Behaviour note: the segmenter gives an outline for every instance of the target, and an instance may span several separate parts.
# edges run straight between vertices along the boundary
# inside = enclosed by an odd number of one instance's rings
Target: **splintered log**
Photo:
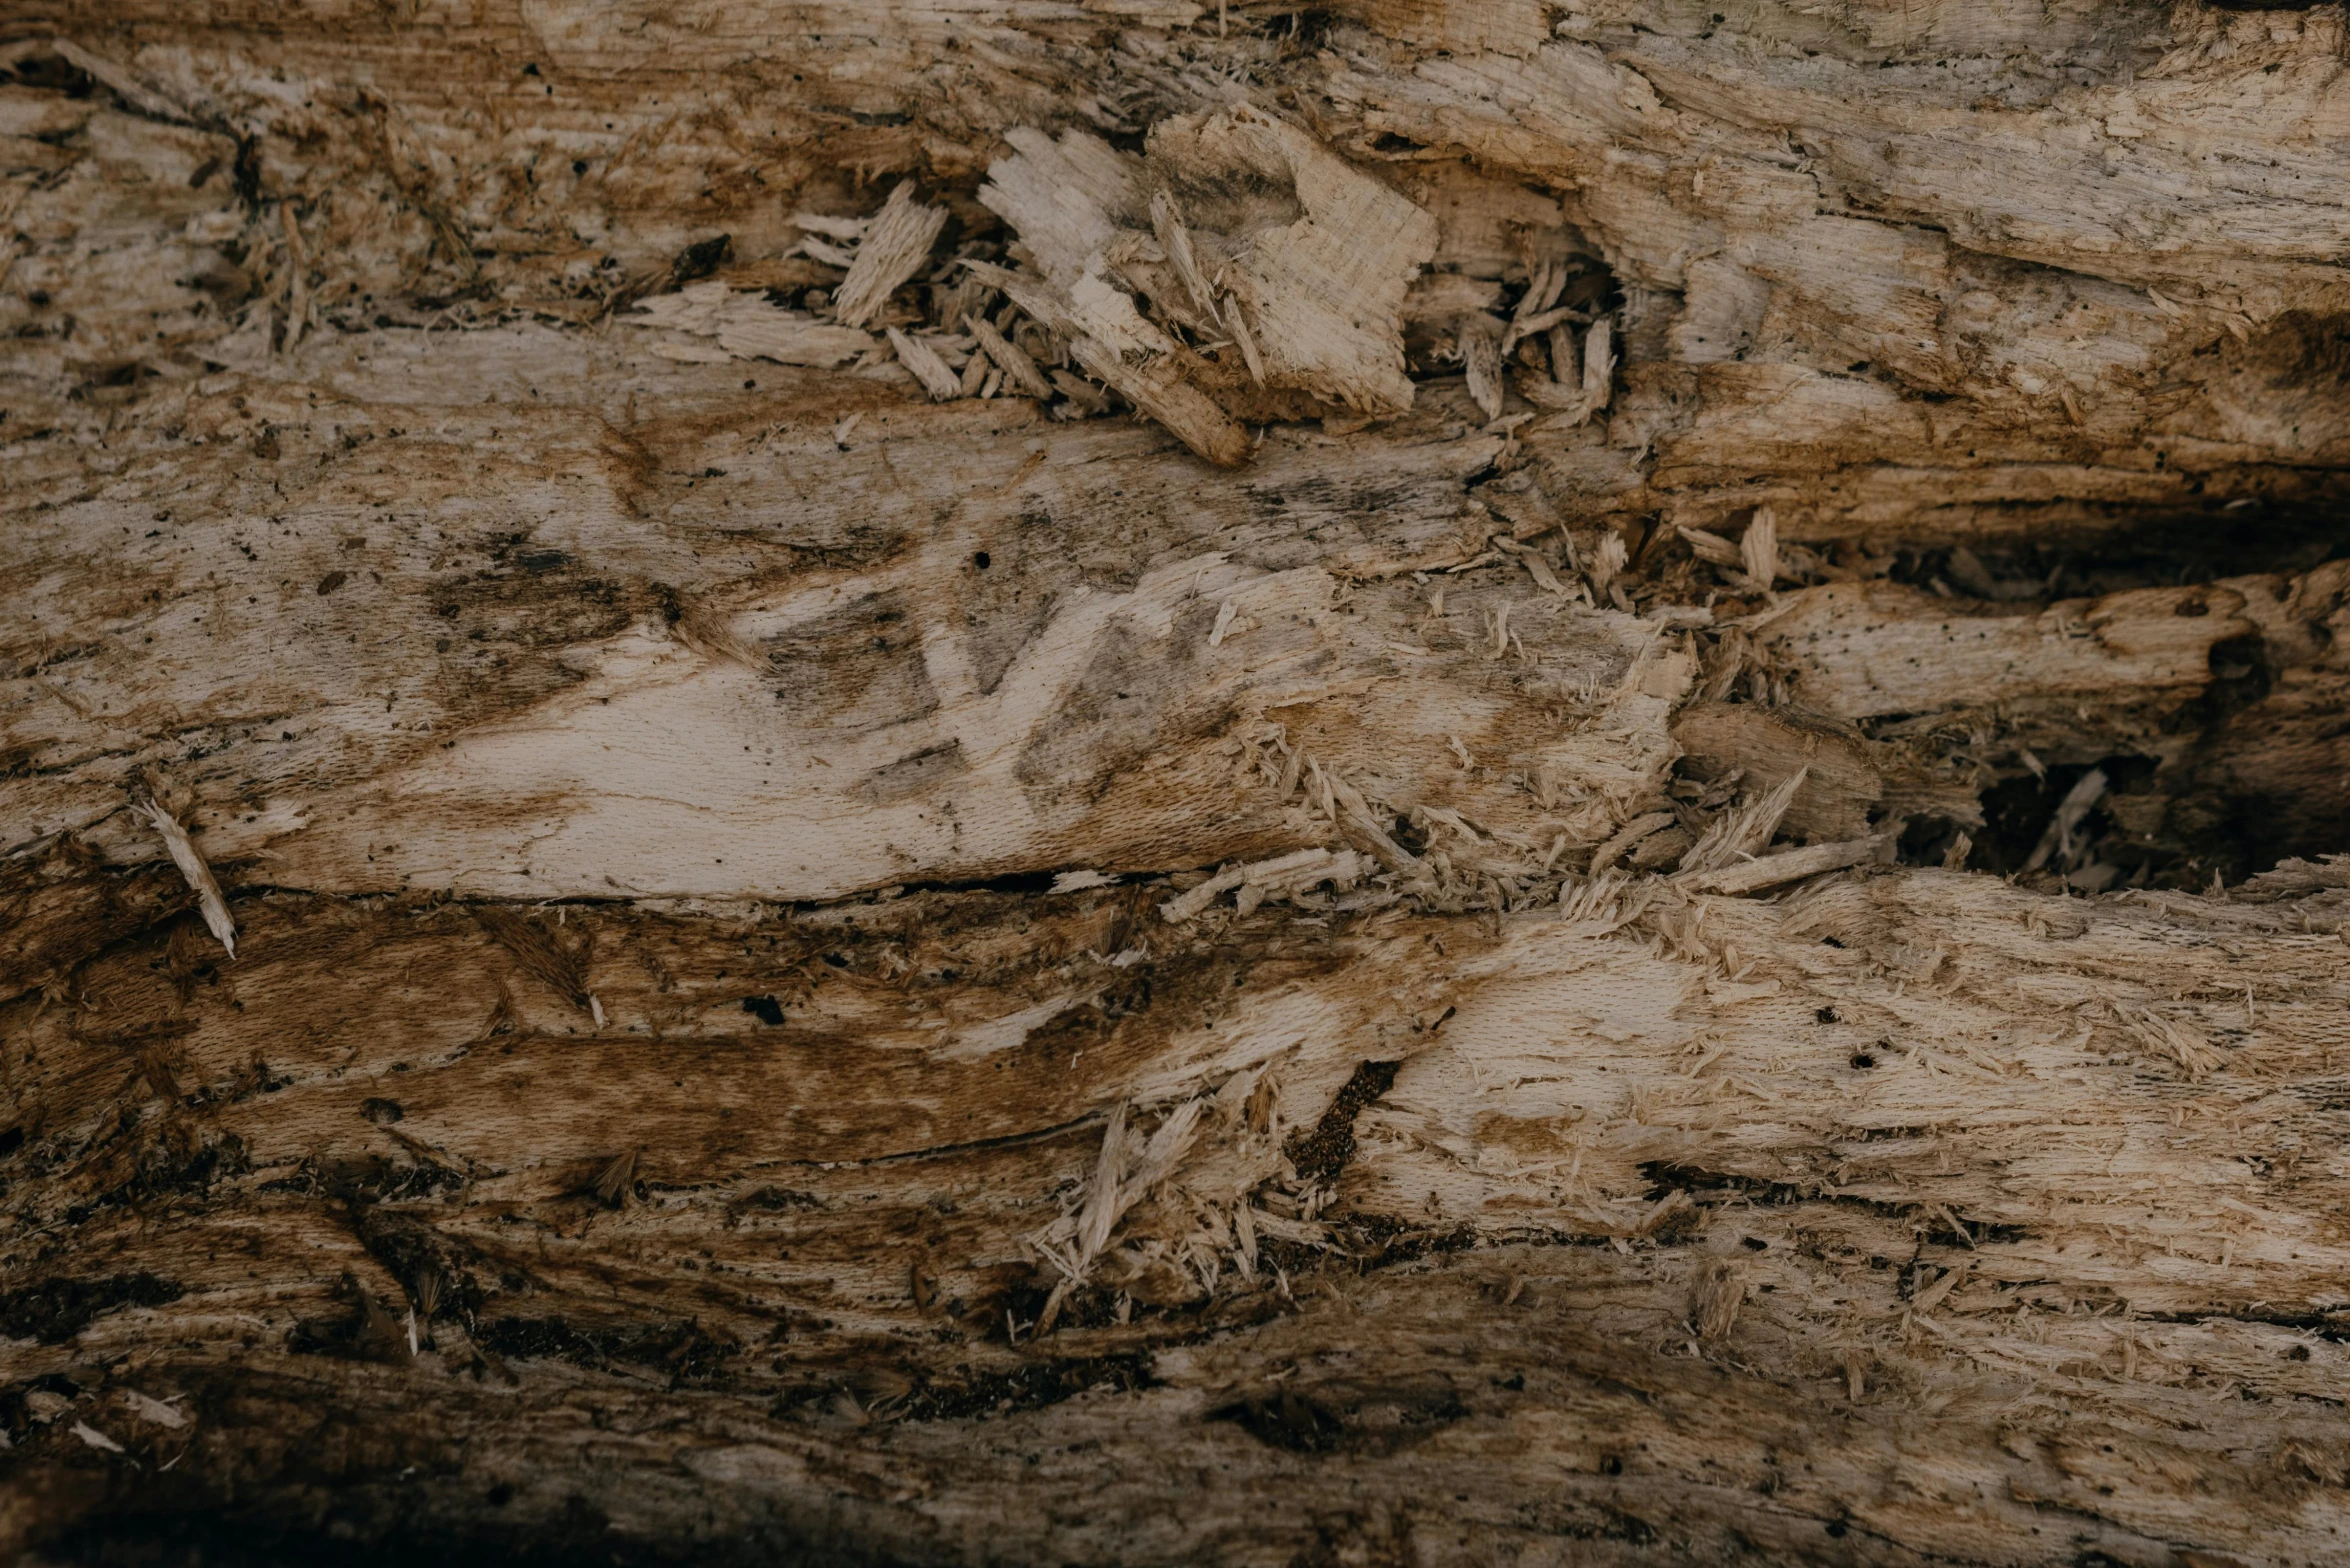
[[[2350,945],[2350,88],[2341,8],[1877,3],[1736,10],[1587,3],[679,5],[171,6],[93,0],[0,26],[0,1554],[28,1564],[373,1558],[651,1563],[2332,1563],[2350,1549]]]

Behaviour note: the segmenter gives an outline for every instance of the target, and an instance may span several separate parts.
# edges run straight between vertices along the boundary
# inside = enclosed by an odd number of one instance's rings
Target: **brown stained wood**
[[[2344,568],[2343,24],[2337,8],[1461,6],[449,6],[366,15],[103,0],[0,27],[0,1066],[0,1553],[29,1564],[395,1560],[968,1563],[2330,1563],[2350,1526],[2343,1064],[2350,1042],[2350,575]]]
[[[1518,917],[1497,942],[1451,920],[1380,921],[1312,944],[1269,913],[1231,924],[1206,951],[1122,894],[924,895],[791,921],[589,912],[601,1030],[458,907],[245,899],[248,968],[197,957],[183,1002],[159,932],[85,975],[105,1014],[13,1004],[10,1073],[39,1224],[84,1210],[70,1278],[168,1281],[169,1301],[91,1314],[72,1341],[20,1350],[22,1372],[81,1376],[140,1343],[182,1347],[94,1386],[201,1397],[190,1473],[191,1505],[242,1441],[237,1408],[291,1377],[398,1429],[394,1401],[520,1378],[524,1408],[586,1371],[618,1401],[735,1391],[692,1422],[752,1447],[842,1444],[888,1474],[973,1385],[1007,1389],[1018,1421],[1078,1442],[1103,1399],[1139,1399],[1122,1429],[1227,1420],[1283,1475],[1282,1451],[1372,1454],[1435,1487],[1451,1464],[1525,1444],[1592,1398],[1645,1484],[1605,1485],[1606,1507],[1696,1543],[1710,1526],[1675,1500],[1674,1465],[1815,1465],[1794,1488],[1816,1521],[1929,1506],[1833,1481],[1840,1451],[1928,1389],[2006,1424],[1985,1455],[2008,1488],[2067,1487],[2066,1432],[2156,1420],[2164,1402],[2263,1399],[2275,1505],[2218,1539],[2257,1544],[2328,1518],[2295,1454],[2333,1452],[2323,1399],[2341,1262],[2330,1167],[2304,1160],[2249,1174],[2242,1155],[2325,1145],[2335,1113],[2272,1087],[2325,1074],[2344,997],[2336,893],[2299,905],[2118,904],[2083,917],[1980,878],[1919,874],[1824,887],[1785,906],[1679,899]],[[1164,1105],[1207,1090],[1207,1130],[1166,1191],[1122,1222],[1108,1280],[1045,1342],[1006,1343],[1052,1277],[1020,1248],[1088,1180],[1104,1104]],[[1733,1269],[1746,1297],[1717,1351],[1689,1358],[1692,1271],[1710,1257]],[[1344,1254],[1285,1243],[1283,1145],[1337,1200],[1313,1222]],[[395,1325],[429,1287],[428,1351],[369,1344],[360,1291]],[[726,1489],[737,1507],[791,1509],[792,1474],[764,1456]],[[2171,1539],[2191,1522],[2135,1491],[2099,1529]],[[1335,1172],[1294,1152],[1334,1096],[1354,1120]],[[1100,993],[1000,1041],[985,1029],[1071,982]],[[1708,1418],[1621,1389],[1701,1373]],[[1992,1553],[2021,1553],[2025,1517],[1961,1509]],[[1345,1104],[1363,1055],[1404,1063],[1373,1101]],[[1757,1439],[1741,1401],[1764,1401],[1811,1436]],[[1252,1284],[1228,1220],[1237,1203],[1262,1213]],[[1035,1389],[1110,1380],[1060,1415]],[[459,1467],[483,1491],[514,1461],[486,1456]],[[1298,1386],[1280,1372],[1318,1334],[1317,1371]],[[1119,969],[1087,955],[1116,940],[1149,954]],[[593,1189],[621,1152],[635,1180],[607,1196]],[[1433,1032],[1379,1023],[1452,1011]],[[1877,1397],[1848,1402],[1849,1357]],[[1428,1311],[1435,1341],[1388,1317]],[[186,1348],[220,1332],[226,1364]]]

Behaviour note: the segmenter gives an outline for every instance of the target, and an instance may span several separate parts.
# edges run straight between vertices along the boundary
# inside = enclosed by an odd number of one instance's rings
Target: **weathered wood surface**
[[[2350,644],[2344,36],[2340,8],[1400,6],[690,6],[154,7],[116,1],[0,21],[0,463],[0,854],[0,1543],[29,1562],[82,1562],[188,1539],[222,1561],[343,1548],[635,1561],[2327,1563],[2350,1525],[2344,1134],[2350,983]]]

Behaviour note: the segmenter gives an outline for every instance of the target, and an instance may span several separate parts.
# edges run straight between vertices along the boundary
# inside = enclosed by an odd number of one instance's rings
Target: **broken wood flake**
[[[1368,871],[1370,862],[1352,850],[1332,851],[1316,847],[1256,863],[1228,868],[1159,907],[1163,916],[1170,924],[1191,919],[1208,910],[1223,893],[1240,891],[1242,913],[1250,912],[1268,897],[1277,897],[1327,881],[1343,891]]]
[[[1414,391],[1404,372],[1400,322],[1406,288],[1434,251],[1435,222],[1412,202],[1341,160],[1304,131],[1255,110],[1237,109],[1166,119],[1154,126],[1139,159],[1075,129],[1055,139],[1025,127],[1007,133],[1015,153],[994,163],[979,198],[1009,222],[1042,276],[1037,283],[999,285],[1050,325],[1066,325],[1079,360],[1216,462],[1241,459],[1217,422],[1175,396],[1164,367],[1189,380],[1207,379],[1169,331],[1231,334],[1252,380],[1368,413],[1391,413],[1410,406]],[[1140,297],[1163,319],[1154,326],[1136,308]]]
[[[997,328],[983,317],[973,316],[966,325],[978,347],[1020,391],[1041,401],[1049,401],[1056,391],[1027,352],[1005,338]]]
[[[1526,399],[1570,429],[1583,424],[1610,405],[1616,361],[1611,318],[1603,316],[1591,325],[1581,348],[1577,349],[1564,323],[1550,327],[1551,377],[1545,378],[1529,372],[1520,374],[1517,385]]]
[[[908,369],[934,401],[948,401],[962,395],[961,379],[928,343],[891,326],[886,329],[886,336],[900,363]]]
[[[1205,270],[1222,275],[1247,312],[1269,385],[1292,386],[1367,414],[1409,408],[1414,392],[1404,373],[1399,324],[1405,290],[1435,251],[1436,222],[1408,199],[1338,158],[1305,131],[1264,113],[1238,110],[1163,120],[1150,133],[1145,160],[1199,223],[1203,245],[1225,252],[1220,266],[1211,259]]]
[[[842,365],[875,347],[872,335],[852,327],[825,323],[812,315],[771,304],[760,291],[737,291],[716,279],[690,284],[676,293],[643,298],[622,321],[630,325],[675,331],[715,341],[721,357],[756,358],[787,364],[824,368]],[[685,349],[688,358],[708,352],[697,345]]]
[[[1247,461],[1254,447],[1245,429],[1184,375],[1183,348],[1135,310],[1131,298],[1089,272],[1078,277],[1064,296],[1033,277],[974,262],[971,271],[995,285],[1024,310],[1067,340],[1071,356],[1089,374],[1113,388],[1179,438],[1197,454],[1220,466],[1235,467]],[[1079,388],[1062,386],[1057,371],[1055,385],[1077,400]]]
[[[1733,895],[1744,895],[1877,859],[1890,847],[1891,840],[1880,835],[1845,842],[1809,845],[1714,868],[1699,867],[1676,878],[1691,890]],[[1694,858],[1699,850],[1693,848],[1689,858]]]
[[[198,907],[208,930],[222,945],[232,959],[235,955],[236,927],[215,876],[178,817],[157,801],[148,800],[133,803],[133,813],[148,823],[163,841],[167,854],[198,898]]]
[[[854,328],[867,326],[878,316],[896,290],[923,267],[947,217],[946,210],[917,201],[911,180],[904,180],[892,189],[881,210],[865,226],[846,276],[834,294],[833,311],[843,325]]]

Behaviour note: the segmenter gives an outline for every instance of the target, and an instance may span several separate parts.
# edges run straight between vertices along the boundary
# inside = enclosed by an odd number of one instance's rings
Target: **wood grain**
[[[2338,7],[1401,5],[511,3],[197,8],[105,0],[0,23],[0,1189],[0,1551],[25,1564],[316,1558],[907,1563],[2327,1563],[2350,1522],[2343,1161],[2350,850],[2343,26]]]

